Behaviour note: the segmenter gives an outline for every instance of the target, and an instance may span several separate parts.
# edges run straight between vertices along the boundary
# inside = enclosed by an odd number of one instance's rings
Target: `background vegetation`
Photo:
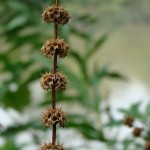
[[[107,130],[112,131],[117,128],[117,132],[121,132],[119,127],[122,125],[122,120],[117,120],[112,116],[109,101],[103,97],[100,90],[102,82],[108,78],[112,80],[119,80],[122,82],[127,82],[127,77],[118,72],[110,70],[110,66],[106,64],[100,68],[97,64],[99,60],[92,60],[93,56],[99,51],[104,44],[106,44],[109,37],[113,32],[115,30],[127,22],[139,22],[137,21],[149,22],[150,18],[149,0],[101,0],[89,1],[85,0],[79,1],[74,0],[70,1],[65,1],[61,3],[70,11],[72,18],[69,25],[59,29],[60,37],[63,37],[71,46],[69,57],[65,61],[60,63],[59,70],[64,72],[68,76],[69,82],[68,90],[64,93],[59,93],[56,100],[68,110],[68,120],[67,129],[63,131],[66,135],[61,135],[62,139],[69,139],[67,131],[71,131],[72,137],[76,132],[81,136],[80,138],[86,141],[95,141],[103,146],[103,149],[112,150],[126,150],[137,149],[141,150],[142,146],[142,142],[136,141],[131,137],[126,139],[118,139],[116,134],[109,135]],[[40,51],[42,45],[45,40],[53,36],[53,29],[52,25],[49,26],[42,23],[41,14],[44,7],[50,3],[52,4],[55,1],[39,0],[15,0],[11,1],[7,0],[1,0],[0,4],[0,16],[1,20],[0,29],[0,41],[1,45],[0,52],[0,101],[1,107],[6,111],[10,110],[18,115],[17,119],[14,117],[12,123],[8,127],[3,126],[3,122],[0,122],[1,140],[5,141],[0,150],[7,150],[38,149],[38,145],[44,140],[45,136],[50,134],[50,130],[43,130],[40,120],[41,113],[44,109],[46,107],[50,105],[50,94],[43,92],[38,83],[41,75],[43,73],[51,68],[51,61],[47,61]],[[130,110],[119,109],[119,111],[126,115],[127,114],[132,114],[143,122],[147,119],[150,111],[149,106],[146,107],[145,112],[140,112],[139,107],[140,103],[132,105]],[[70,144],[64,141],[69,150],[89,149],[87,143],[79,147],[76,147],[77,143]],[[27,140],[23,142],[19,142],[19,138],[22,133],[28,133]],[[28,148],[34,144],[35,148]]]

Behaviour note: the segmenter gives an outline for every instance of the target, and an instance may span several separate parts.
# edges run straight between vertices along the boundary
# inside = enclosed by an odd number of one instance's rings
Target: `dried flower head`
[[[54,57],[55,52],[57,52],[57,55],[61,58],[65,58],[63,57],[67,56],[68,51],[69,47],[64,41],[63,39],[59,39],[53,40],[51,39],[47,41],[43,46],[41,50],[44,54],[46,57],[51,58],[53,55]]]
[[[140,137],[142,133],[142,131],[145,129],[142,128],[138,128],[138,127],[133,130],[133,135],[136,137]]]
[[[49,108],[44,112],[43,112],[42,116],[42,120],[43,126],[47,128],[51,126],[51,125],[58,124],[59,122],[60,127],[64,127],[67,121],[66,114],[66,113],[61,110],[61,108],[54,109],[50,108]]]
[[[135,118],[131,116],[127,116],[124,121],[124,124],[128,126],[129,127],[133,127],[134,119]]]
[[[67,85],[67,78],[63,75],[60,73],[53,74],[55,73],[52,72],[48,72],[50,73],[46,73],[43,75],[42,76],[40,80],[41,87],[45,90],[53,89],[51,88],[55,85],[56,90],[61,91],[65,90]]]
[[[40,146],[40,150],[66,150],[62,145],[56,144],[58,145],[54,145],[51,143],[46,143],[48,144],[43,144]]]
[[[48,6],[44,11],[42,15],[45,22],[48,23],[52,23],[55,22],[53,23],[63,24],[61,25],[67,24],[70,18],[68,11],[63,8],[59,6]]]
[[[144,150],[150,150],[150,142],[149,141],[145,143],[145,145]]]

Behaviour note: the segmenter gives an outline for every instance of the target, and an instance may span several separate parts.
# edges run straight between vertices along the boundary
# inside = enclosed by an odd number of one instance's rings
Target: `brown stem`
[[[59,6],[59,0],[56,0],[56,6]]]
[[[52,108],[55,109],[56,109],[56,87],[54,82],[54,86],[52,88]],[[56,50],[54,55],[53,62],[53,70],[54,76],[56,74],[57,70],[57,52]],[[55,145],[56,143],[56,125],[55,123],[52,127],[52,144]],[[58,37],[58,24],[56,23],[54,23],[54,35],[55,41]],[[59,0],[56,0],[56,6],[59,6]]]

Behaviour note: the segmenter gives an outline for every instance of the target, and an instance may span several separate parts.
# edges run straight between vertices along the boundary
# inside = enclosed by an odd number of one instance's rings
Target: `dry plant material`
[[[63,58],[66,56],[67,56],[68,51],[69,47],[64,41],[63,39],[57,39],[55,40],[51,39],[47,41],[44,45],[41,50],[44,54],[46,57],[51,58],[53,57],[56,51],[57,51],[57,53],[58,57]]]
[[[144,128],[139,127],[141,128],[135,126],[134,124],[135,118],[132,116],[127,116],[124,121],[124,124],[130,128],[133,128],[133,132],[132,133],[135,138],[139,137],[145,141],[145,143],[144,150],[150,150],[150,141],[146,141],[143,135],[142,134],[143,130],[144,132]]]
[[[45,22],[48,23],[57,23],[62,25],[67,24],[70,18],[68,11],[63,8],[59,6],[48,6],[44,11],[42,15]]]
[[[129,127],[133,127],[134,119],[135,118],[131,116],[127,116],[124,121],[124,124]]]
[[[62,145],[56,144],[58,145],[54,145],[51,143],[46,143],[48,144],[43,144],[40,146],[40,150],[66,150]]]
[[[46,144],[47,143],[40,145],[40,150],[65,150],[65,148],[61,145],[57,144],[56,137],[56,126],[59,124],[60,127],[64,127],[67,121],[66,113],[60,108],[56,108],[56,92],[65,90],[67,85],[67,78],[62,74],[58,72],[57,71],[58,66],[57,65],[57,59],[59,58],[63,58],[67,56],[69,48],[68,44],[62,39],[58,39],[58,25],[63,25],[67,24],[70,18],[69,14],[67,10],[59,6],[59,0],[56,0],[56,2],[54,6],[48,6],[43,12],[42,16],[45,23],[54,23],[54,39],[50,39],[44,43],[44,44],[41,49],[41,50],[45,56],[53,61],[53,68],[51,72],[47,72],[43,74],[40,80],[40,84],[42,88],[46,91],[51,90],[51,96],[52,106],[48,108],[43,112],[41,121],[44,127],[47,128],[51,127],[52,129],[52,133],[51,142]]]
[[[140,137],[141,136],[144,129],[142,128],[140,128],[136,127],[135,129],[134,127],[133,134],[135,137]]]
[[[55,89],[59,91],[62,91],[66,89],[67,83],[67,78],[63,75],[60,73],[55,73],[55,74],[52,72],[47,73],[43,74],[40,80],[41,87],[45,90],[47,90],[52,89],[55,84]]]
[[[54,109],[50,108],[48,108],[44,113],[43,111],[42,120],[43,126],[47,128],[50,127],[52,126],[50,125],[58,124],[61,126],[59,127],[64,127],[67,121],[66,114],[66,113],[61,110],[61,108]]]

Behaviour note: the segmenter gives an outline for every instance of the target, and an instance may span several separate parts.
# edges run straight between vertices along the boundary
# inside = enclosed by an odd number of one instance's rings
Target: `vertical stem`
[[[54,82],[54,86],[52,88],[52,108],[55,109],[56,109],[56,87]],[[56,74],[57,70],[57,51],[55,51],[53,61],[53,70],[54,76]],[[55,123],[52,127],[52,144],[55,145],[56,143],[56,125]],[[56,23],[54,23],[54,35],[55,41],[58,37],[58,24]],[[56,6],[59,6],[59,0],[56,0]]]

